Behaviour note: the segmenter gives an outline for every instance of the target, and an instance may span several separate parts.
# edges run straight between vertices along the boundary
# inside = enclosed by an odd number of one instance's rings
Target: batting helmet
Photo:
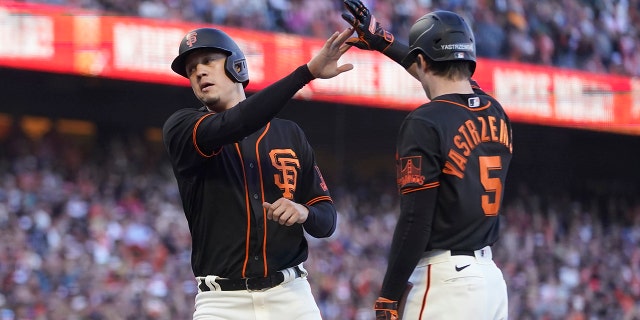
[[[199,28],[191,31],[187,33],[180,43],[178,56],[174,59],[171,65],[171,69],[178,74],[188,79],[185,63],[188,55],[196,50],[209,48],[210,49],[216,49],[225,52],[228,56],[225,63],[225,69],[229,77],[237,82],[242,83],[245,88],[248,85],[249,79],[246,59],[243,53],[236,43],[224,32],[220,30],[212,28]]]
[[[475,69],[476,53],[474,36],[470,27],[462,17],[453,12],[440,10],[429,13],[418,19],[410,29],[409,40],[409,52],[402,62],[404,66],[405,63],[410,64],[414,62],[418,54],[422,53],[434,61],[452,61],[465,60],[474,62],[472,73]]]

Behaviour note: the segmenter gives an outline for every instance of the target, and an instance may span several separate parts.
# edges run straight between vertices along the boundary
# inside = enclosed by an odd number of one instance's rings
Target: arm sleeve
[[[397,144],[398,187],[400,194],[400,213],[394,234],[390,250],[387,269],[381,290],[380,296],[393,300],[398,301],[404,292],[407,281],[425,250],[430,240],[433,220],[435,215],[441,168],[440,161],[439,134],[435,124],[422,118],[419,119],[410,114],[400,127]]]
[[[163,141],[174,166],[179,173],[191,172],[209,157],[213,156],[223,145],[236,142],[267,124],[277,113],[283,109],[287,101],[301,88],[313,79],[313,76],[305,64],[287,76],[241,102],[236,106],[222,113],[207,112],[204,107],[200,110],[186,108],[177,111],[169,117],[163,126]]]
[[[196,142],[202,150],[212,151],[225,144],[235,142],[252,133],[264,126],[281,111],[294,94],[314,78],[307,66],[303,65],[287,76],[251,96],[232,108],[215,116],[204,117],[197,125]]]
[[[387,269],[380,294],[380,296],[396,301],[401,298],[405,289],[407,281],[425,250],[431,231],[431,225],[433,214],[425,214],[424,212],[433,213],[437,194],[437,188],[431,188],[410,193],[401,196],[401,213],[395,229],[389,256]]]
[[[392,44],[387,47],[382,53],[406,69],[410,67],[411,63],[406,64],[402,64],[402,62],[409,52],[409,45],[399,42],[396,39]]]
[[[336,228],[337,217],[337,213],[333,204],[328,201],[322,201],[311,205],[304,205],[309,209],[309,214],[307,220],[303,224],[305,231],[310,235],[316,238],[323,238],[331,236],[334,232]]]

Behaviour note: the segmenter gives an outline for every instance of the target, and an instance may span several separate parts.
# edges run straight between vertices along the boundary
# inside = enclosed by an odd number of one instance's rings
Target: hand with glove
[[[403,317],[403,315],[408,298],[409,294],[413,288],[413,282],[407,282],[407,284],[402,295],[399,299],[399,301],[395,301],[387,298],[382,297],[378,297],[374,304],[374,308],[376,316],[376,320],[401,320]]]
[[[343,13],[342,18],[350,24],[357,33],[357,37],[349,38],[346,43],[364,50],[375,50],[381,52],[396,62],[400,64],[409,51],[409,46],[396,42],[393,34],[385,30],[375,18],[364,4],[359,0],[343,0],[344,5],[349,13]],[[405,69],[410,66],[402,65]]]
[[[379,297],[375,302],[374,307],[376,317],[375,320],[399,320],[398,309],[398,301],[393,301],[383,297]]]
[[[350,44],[364,50],[375,50],[383,52],[394,42],[394,35],[383,29],[381,25],[360,0],[344,0],[343,2],[346,8],[352,14],[344,13],[342,15],[343,19],[353,26],[357,33],[358,37],[354,37],[347,40],[347,44]]]

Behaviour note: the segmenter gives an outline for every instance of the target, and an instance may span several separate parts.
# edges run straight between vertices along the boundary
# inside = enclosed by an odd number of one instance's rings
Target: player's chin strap
[[[376,320],[399,320],[398,311],[398,301],[395,301],[380,297],[374,302],[374,308],[376,315]]]

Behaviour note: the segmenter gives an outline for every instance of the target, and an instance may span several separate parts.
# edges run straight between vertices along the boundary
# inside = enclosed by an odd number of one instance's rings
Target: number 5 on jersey
[[[503,184],[500,178],[490,177],[490,171],[499,170],[503,169],[502,168],[501,156],[480,156],[479,158],[480,180],[485,190],[485,193],[494,193],[494,202],[491,201],[491,197],[487,194],[481,195],[481,202],[483,211],[486,216],[494,216],[498,214],[501,200]]]

